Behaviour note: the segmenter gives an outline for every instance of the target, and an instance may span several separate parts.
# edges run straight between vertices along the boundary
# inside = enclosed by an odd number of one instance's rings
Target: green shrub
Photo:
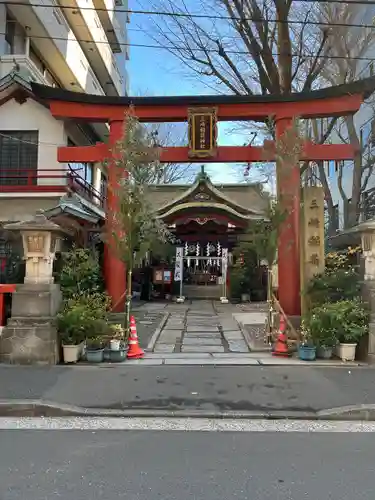
[[[236,298],[236,299],[240,298],[241,294],[245,293],[249,293],[249,289],[247,286],[246,272],[245,268],[238,265],[236,265],[231,268],[230,273],[230,294],[231,298]]]
[[[61,339],[64,344],[78,344],[87,338],[108,333],[107,312],[109,301],[108,297],[102,293],[96,292],[96,293],[84,295],[75,295],[64,301],[62,309],[57,316],[57,325]]]
[[[344,343],[357,343],[363,335],[367,334],[369,321],[369,314],[364,305],[358,298],[351,300],[343,300],[332,303],[326,303],[312,309],[307,318],[304,318],[304,326],[314,342],[324,345],[334,345],[336,341]]]
[[[327,310],[326,305],[320,306],[313,309],[310,314],[303,319],[302,324],[302,330],[304,338],[310,340],[314,345],[318,345],[328,347],[336,345],[338,341],[337,334],[332,315]]]
[[[343,300],[351,300],[357,298],[360,294],[360,283],[359,276],[354,267],[347,269],[340,268],[335,270],[328,269],[324,272],[312,278],[306,289],[306,293],[312,305],[312,306],[324,304],[328,302],[335,302]]]
[[[96,293],[104,291],[104,285],[98,256],[91,250],[73,247],[70,251],[63,254],[63,264],[59,276],[59,281],[64,299],[68,299],[78,294]]]

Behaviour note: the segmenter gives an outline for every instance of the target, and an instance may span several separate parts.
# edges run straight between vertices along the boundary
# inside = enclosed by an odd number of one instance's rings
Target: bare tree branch
[[[153,0],[155,10],[167,12],[166,16],[154,16],[144,31],[164,46],[192,73],[207,85],[219,92],[237,94],[287,94],[293,92],[308,91],[321,87],[346,83],[358,78],[364,68],[358,58],[364,57],[374,47],[375,30],[361,27],[361,19],[365,22],[371,7],[352,3],[313,2],[305,3],[292,0],[206,0],[199,8],[199,13],[206,17],[189,17],[190,12],[197,12],[196,0]],[[354,159],[353,180],[350,203],[348,192],[342,200],[351,206],[344,218],[344,224],[352,224],[358,217],[358,206],[361,194],[368,184],[372,171],[372,165],[363,166],[360,151]],[[351,125],[351,116],[343,120],[331,119],[323,131],[311,133],[316,143],[323,144],[333,135],[355,146],[358,142],[358,135]],[[323,165],[318,164],[317,172],[326,192],[327,206],[332,195]],[[302,162],[301,173],[307,172],[309,166],[307,162]],[[344,189],[341,176],[340,185]]]

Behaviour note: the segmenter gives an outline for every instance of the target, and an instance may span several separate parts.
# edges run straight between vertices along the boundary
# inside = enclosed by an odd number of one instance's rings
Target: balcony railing
[[[40,192],[63,193],[70,190],[90,202],[102,208],[105,206],[105,197],[76,172],[70,169],[65,171],[59,171],[51,169],[21,169],[16,171],[11,169],[0,169],[0,193],[34,193]]]

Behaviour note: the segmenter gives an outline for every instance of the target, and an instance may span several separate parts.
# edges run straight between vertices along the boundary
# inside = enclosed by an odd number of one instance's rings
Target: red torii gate
[[[100,162],[109,157],[109,148],[120,139],[124,129],[124,115],[133,105],[135,114],[141,122],[186,122],[192,109],[205,111],[208,106],[215,108],[216,119],[220,121],[265,121],[272,117],[276,125],[276,136],[281,137],[290,125],[293,118],[320,118],[349,115],[358,111],[365,98],[372,94],[375,89],[375,76],[348,84],[307,92],[288,95],[246,96],[222,96],[120,97],[102,96],[79,93],[32,83],[33,94],[43,102],[47,102],[54,118],[93,122],[108,122],[110,126],[109,146],[101,143],[92,146],[76,147],[59,147],[58,152],[58,162]],[[278,192],[290,194],[287,219],[283,224],[279,240],[278,271],[279,301],[287,315],[300,315],[300,252],[299,248],[300,228],[300,165],[291,165],[291,175],[283,179],[280,175]],[[106,244],[104,258],[104,272],[107,290],[117,311],[123,310],[124,294],[126,287],[124,265]],[[213,153],[205,156],[204,162],[264,162],[264,148],[252,146],[217,146]],[[316,161],[321,160],[345,160],[354,158],[355,151],[352,146],[343,144],[321,145],[305,142],[302,160]],[[200,154],[192,158],[190,147],[170,147],[162,149],[160,161],[169,163],[202,162]],[[110,188],[107,203],[107,213],[113,212],[116,202]],[[108,184],[116,182],[114,169],[109,168]]]

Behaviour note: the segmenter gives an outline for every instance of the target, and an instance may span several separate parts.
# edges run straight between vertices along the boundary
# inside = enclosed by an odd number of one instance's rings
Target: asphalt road
[[[0,456],[0,500],[49,500],[60,498],[66,500],[114,500],[122,497],[131,500],[233,500],[374,500],[374,483],[373,468],[375,449],[375,433],[309,433],[271,432],[205,432],[76,430],[2,430],[0,440],[3,451]]]
[[[219,367],[211,366],[125,366],[121,366],[62,366],[44,367],[0,366],[0,399],[11,401],[15,399],[41,399],[57,403],[83,406],[135,410],[175,410],[184,411],[193,410],[216,411],[267,411],[274,410],[297,411],[312,411],[347,405],[375,403],[375,368],[325,368],[276,366],[272,367],[248,366]]]

